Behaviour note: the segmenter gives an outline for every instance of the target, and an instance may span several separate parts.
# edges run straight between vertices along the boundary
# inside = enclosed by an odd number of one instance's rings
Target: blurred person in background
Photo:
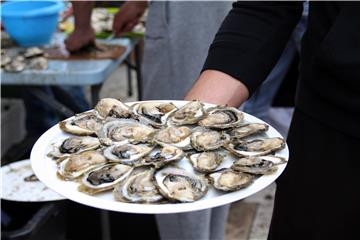
[[[360,144],[360,87],[359,83],[360,75],[359,68],[360,40],[360,4],[355,2],[310,2],[308,24],[302,41],[301,54],[300,77],[297,89],[296,103],[288,138],[290,157],[287,167],[282,175],[278,178],[273,216],[268,239],[358,239],[360,235],[357,229],[357,217],[360,213],[357,174],[360,168],[357,149]],[[211,46],[200,77],[186,96],[187,100],[198,99],[207,102],[238,107],[252,94],[266,78],[280,56],[294,28],[301,18],[302,10],[302,2],[237,2],[224,21]]]

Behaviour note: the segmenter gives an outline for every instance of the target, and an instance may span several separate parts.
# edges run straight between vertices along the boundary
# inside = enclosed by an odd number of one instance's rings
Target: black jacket
[[[302,43],[300,74],[300,79],[297,90],[296,107],[308,115],[345,133],[360,137],[360,3],[352,2],[310,2],[308,22],[308,26],[303,38]],[[242,81],[248,88],[251,94],[257,88],[270,72],[279,58],[294,28],[300,19],[302,12],[302,2],[237,2],[224,21],[211,46],[203,70],[212,69],[224,72]]]

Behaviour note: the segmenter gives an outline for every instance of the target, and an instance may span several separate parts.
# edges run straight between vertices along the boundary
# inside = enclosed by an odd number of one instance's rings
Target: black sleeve
[[[208,56],[202,71],[209,69],[222,71],[239,80],[246,85],[250,93],[253,93],[256,89],[267,76],[275,65],[281,54],[294,28],[300,19],[302,12],[302,2],[236,2],[222,24],[209,50]]]

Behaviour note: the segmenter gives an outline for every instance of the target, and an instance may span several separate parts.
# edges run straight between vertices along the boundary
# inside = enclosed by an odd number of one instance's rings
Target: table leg
[[[131,71],[132,69],[131,59],[130,54],[127,58],[126,62],[124,63],[126,63],[127,71],[128,88],[128,95],[129,97],[133,95],[132,77]]]
[[[141,57],[141,53],[139,44],[138,43],[135,47],[135,63],[136,67],[135,69],[137,76],[137,81],[138,95],[138,99],[141,100],[142,100],[142,80]]]
[[[90,87],[91,95],[91,106],[95,106],[99,100],[99,95],[101,88],[102,85],[100,84],[96,84],[98,85],[93,85]]]

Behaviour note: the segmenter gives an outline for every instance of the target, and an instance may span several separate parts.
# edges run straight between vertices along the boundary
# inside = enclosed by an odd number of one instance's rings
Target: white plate
[[[30,159],[26,159],[5,165],[1,167],[2,184],[1,193],[1,198],[7,200],[13,201],[30,202],[41,202],[48,201],[61,200],[66,199],[57,193],[53,191],[46,186],[40,181],[26,181],[23,179],[35,173],[33,172],[31,166]]]
[[[263,189],[272,183],[282,173],[287,164],[282,164],[274,174],[263,176],[255,180],[253,184],[246,188],[241,190],[229,193],[225,193],[215,190],[214,188],[210,188],[207,194],[200,200],[190,203],[149,204],[141,204],[117,202],[112,195],[112,191],[92,196],[88,195],[77,190],[78,183],[67,181],[63,181],[58,178],[56,174],[56,164],[52,159],[46,156],[51,149],[50,144],[57,141],[58,139],[70,136],[62,131],[57,124],[44,133],[37,141],[33,147],[31,154],[31,162],[34,172],[41,181],[50,188],[71,200],[90,206],[103,209],[122,212],[154,214],[176,213],[200,210],[219,206],[234,202],[247,197]],[[269,126],[269,129],[263,137],[283,137],[273,127]],[[192,171],[192,167],[186,158],[179,161],[179,166]],[[263,123],[263,121],[246,113],[244,121]],[[288,146],[275,154],[288,159]],[[222,167],[229,167],[231,164],[231,156],[225,159]],[[179,107],[186,103],[183,101],[170,101]],[[212,105],[206,104],[206,108]]]

